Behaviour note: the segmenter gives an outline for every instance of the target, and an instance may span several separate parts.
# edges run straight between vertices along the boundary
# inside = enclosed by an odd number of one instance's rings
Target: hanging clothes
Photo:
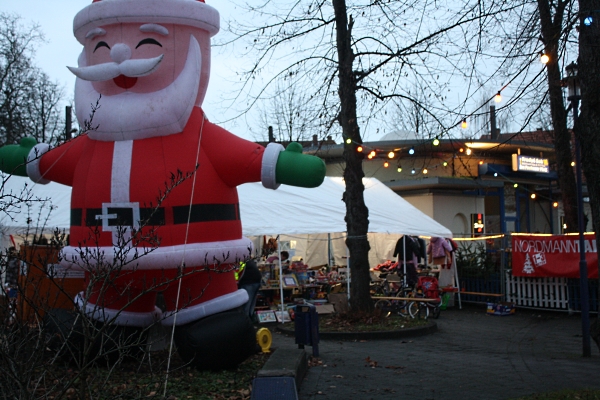
[[[398,257],[398,262],[399,266],[404,266],[406,271],[406,281],[407,285],[412,286],[417,283],[418,279],[416,268],[418,263],[419,256],[421,252],[418,241],[414,238],[404,235],[397,241],[393,255]],[[406,265],[404,265],[404,260],[406,260]]]
[[[455,287],[455,273],[452,260],[454,249],[451,243],[451,239],[447,239],[439,237],[432,237],[428,248],[428,252],[434,264],[440,266],[438,281],[440,287]]]
[[[427,248],[427,253],[429,256],[429,261],[435,265],[441,265],[443,266],[449,263],[448,257],[452,251],[452,248],[449,242],[445,239],[441,237],[432,237]]]

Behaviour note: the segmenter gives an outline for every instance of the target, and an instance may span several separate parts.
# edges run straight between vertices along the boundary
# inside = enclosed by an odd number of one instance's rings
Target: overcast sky
[[[45,0],[3,0],[0,11],[19,14],[22,18],[25,25],[36,23],[40,25],[41,30],[45,35],[46,43],[41,43],[36,49],[36,62],[39,67],[50,76],[52,80],[58,81],[65,89],[65,100],[72,99],[73,95],[75,79],[65,66],[76,66],[78,57],[82,48],[73,35],[72,28],[73,19],[76,13],[91,3],[91,0],[57,0],[53,1]],[[203,108],[211,121],[220,123],[238,135],[253,140],[239,124],[221,122],[233,116],[226,107],[227,102],[223,101],[221,96],[227,92],[228,81],[233,79],[230,67],[232,61],[227,59],[226,54],[232,54],[228,49],[213,49],[213,55],[211,73],[211,81]],[[231,6],[216,0],[206,1],[218,10],[221,16],[222,25],[225,26],[225,21],[235,14],[235,9]]]

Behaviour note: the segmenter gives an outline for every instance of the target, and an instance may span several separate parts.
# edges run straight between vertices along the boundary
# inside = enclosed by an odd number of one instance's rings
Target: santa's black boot
[[[244,313],[242,307],[234,310],[218,313],[176,328],[174,338],[178,351],[184,361],[201,370],[217,370],[234,368],[250,356],[256,352],[256,336],[254,327],[249,317]]]

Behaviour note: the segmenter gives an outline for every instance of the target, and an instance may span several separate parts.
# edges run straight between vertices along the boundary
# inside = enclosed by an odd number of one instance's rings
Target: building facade
[[[304,150],[317,155],[326,161],[328,176],[343,176],[344,165],[343,151],[362,151],[365,155],[363,166],[365,176],[377,178],[420,210],[451,230],[456,237],[466,237],[515,232],[546,233],[560,233],[564,232],[560,191],[558,187],[551,132],[537,131],[498,135],[494,140],[485,137],[476,140],[456,139],[432,140],[400,140],[388,135],[376,142],[333,144],[330,140]],[[589,216],[589,206],[586,202],[585,209]]]

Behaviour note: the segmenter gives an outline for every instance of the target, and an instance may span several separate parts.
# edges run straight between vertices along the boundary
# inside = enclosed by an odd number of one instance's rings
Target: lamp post
[[[579,239],[579,247],[580,259],[579,263],[580,277],[580,297],[582,320],[583,357],[591,357],[590,334],[588,274],[587,263],[585,251],[584,230],[582,183],[581,154],[580,143],[575,133],[575,138],[577,193],[578,221]],[[577,125],[579,103],[581,96],[579,82],[577,74],[578,70],[577,64],[573,62],[565,68],[567,76],[568,95],[567,100],[571,102],[571,107],[573,111],[574,129]]]

